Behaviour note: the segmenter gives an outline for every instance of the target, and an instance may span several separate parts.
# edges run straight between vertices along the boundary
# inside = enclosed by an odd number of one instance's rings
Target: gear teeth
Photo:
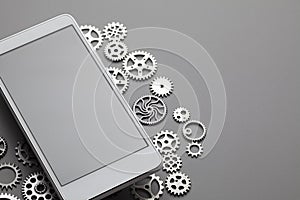
[[[2,147],[0,149],[0,160],[2,158],[6,155],[8,147],[6,140],[5,141],[4,137],[0,137],[0,145],[2,145]]]
[[[189,177],[185,174],[181,172],[174,172],[176,173],[169,174],[166,179],[165,182],[166,188],[169,193],[175,196],[182,196],[189,192],[191,188],[191,181]]]
[[[181,123],[183,123],[189,120],[190,118],[190,114],[189,110],[183,107],[180,107],[176,108],[173,112],[173,118],[176,122]],[[184,114],[182,113],[184,110]]]
[[[19,162],[21,162],[24,166],[28,165],[30,167],[34,166],[38,166],[38,162],[34,155],[33,156],[33,152],[31,156],[30,154],[32,153],[27,150],[26,152],[25,150],[22,146],[26,144],[27,143],[23,143],[17,142],[17,146],[15,148],[16,153],[15,154]],[[27,155],[27,157],[24,157],[23,153],[22,155],[22,151],[24,154],[24,150],[25,152],[25,155]]]
[[[105,57],[114,62],[120,61],[124,59],[128,52],[128,49],[125,43],[120,41],[114,41],[116,40],[109,42],[105,47],[104,51]],[[117,52],[114,51],[117,50]]]
[[[122,66],[124,70],[130,78],[135,80],[140,81],[146,80],[150,78],[156,73],[157,69],[157,62],[154,56],[147,52],[141,50],[137,50],[127,54],[128,55],[124,58]],[[137,70],[138,66],[134,64],[129,67],[127,64],[128,64],[129,59],[133,59],[132,57],[138,56],[136,55],[141,55],[148,56],[148,59],[150,59],[152,63],[152,65],[147,65],[150,72],[149,72],[145,75],[134,74],[129,71],[133,70]],[[146,64],[145,62],[144,64]]]
[[[207,132],[207,130],[204,124],[201,122],[197,120],[191,120],[187,122],[183,125],[182,129],[183,135],[187,140],[195,142],[199,142],[203,141],[206,136]],[[191,137],[192,133],[192,129],[187,127],[192,124],[195,124],[199,126],[202,130],[202,134],[200,136],[193,138]]]
[[[174,85],[172,81],[168,78],[164,76],[160,76],[162,77],[157,77],[151,82],[150,86],[150,90],[152,94],[161,97],[166,97],[173,93],[174,87]]]
[[[18,197],[8,193],[1,193],[0,195],[0,199],[3,200],[1,199],[6,200],[20,200]]]
[[[88,42],[94,50],[98,50],[102,45],[103,43],[103,35],[100,30],[96,27],[92,25],[82,25],[81,27],[80,25],[80,30],[81,30],[84,36]],[[97,34],[97,37],[93,37],[95,36],[91,34],[93,32]],[[84,30],[89,30],[86,32],[82,31]]]
[[[163,156],[163,170],[169,173],[172,173],[178,171],[182,166],[182,162],[181,158],[177,155],[172,153],[169,153]]]
[[[193,143],[189,143],[186,147],[186,152],[188,155],[189,156],[193,158],[199,158],[197,157],[202,156],[203,152],[204,152],[202,143],[192,142]],[[197,152],[193,152],[192,149],[194,147],[195,147],[199,150]]]
[[[108,73],[112,80],[116,86],[121,83],[119,81],[117,78],[117,75],[121,75],[122,76],[124,81],[124,85],[120,90],[120,91],[122,94],[126,92],[129,86],[129,79],[125,72],[121,69],[114,67],[111,67],[107,68]],[[116,73],[118,74],[115,74]]]
[[[13,171],[15,175],[14,180],[13,180],[9,183],[0,183],[0,189],[6,190],[11,189],[12,189],[18,185],[16,184],[20,184],[20,182],[22,179],[22,174],[20,169],[16,164],[12,163],[4,163],[0,164],[0,170],[3,169],[9,169]]]
[[[119,22],[113,22],[109,23],[104,27],[103,32],[104,38],[110,41],[116,40],[120,41],[124,40],[127,35],[127,30],[126,26],[125,26]]]
[[[153,138],[153,144],[156,149],[162,154],[174,153],[179,149],[180,145],[180,140],[177,134],[176,134],[172,131],[167,130],[163,130],[155,135]],[[165,142],[166,140],[167,142],[167,143]]]

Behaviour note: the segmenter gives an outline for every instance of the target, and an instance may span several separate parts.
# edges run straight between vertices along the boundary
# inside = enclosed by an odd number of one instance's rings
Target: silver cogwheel
[[[106,39],[110,41],[114,40],[118,40],[120,41],[124,39],[127,35],[127,28],[122,24],[118,22],[111,22],[106,25],[103,30],[103,34],[105,38]]]
[[[0,181],[0,189],[5,190],[12,189],[18,185],[22,179],[22,176],[20,168],[16,165],[12,163],[1,163],[0,166],[0,171],[5,169],[9,169],[9,170],[13,171],[14,175],[14,176],[13,180],[8,183],[4,183]]]
[[[189,120],[190,116],[190,114],[189,110],[183,107],[179,107],[175,109],[173,113],[173,119],[179,123],[183,123]]]
[[[167,130],[163,130],[156,134],[153,138],[153,143],[157,150],[162,154],[174,153],[178,148],[179,150],[180,142],[178,135],[171,131]]]
[[[193,158],[196,158],[202,155],[203,153],[204,152],[202,143],[194,142],[189,143],[186,147],[186,152],[188,155],[189,156]]]
[[[164,185],[163,187],[163,182],[160,177],[154,174],[153,174],[149,176],[144,180],[134,183],[131,187],[131,192],[136,199],[141,200],[157,200],[163,195]],[[154,189],[153,188],[159,188],[155,190],[158,191],[154,193]],[[156,183],[156,187],[155,186]]]
[[[122,94],[127,90],[129,85],[129,81],[128,77],[121,69],[114,67],[108,67],[107,70],[111,78],[114,83],[119,89]]]
[[[81,25],[80,28],[84,36],[89,43],[92,47],[94,50],[98,50],[102,45],[103,41],[103,35],[102,35],[100,30],[94,26],[90,25]]]
[[[36,158],[29,145],[25,142],[22,143],[18,142],[17,141],[17,146],[15,148],[16,153],[15,154],[18,160],[18,161],[22,162],[24,166],[28,165],[29,167],[34,166],[38,166],[38,162]]]
[[[144,80],[148,79],[154,75],[157,70],[157,63],[155,58],[150,53],[143,51],[135,51],[128,54],[123,61],[123,68],[126,73],[127,73],[129,77],[135,80]]]
[[[4,157],[7,151],[7,143],[5,139],[3,138],[5,137],[0,137],[0,159]]]
[[[180,169],[182,166],[182,162],[181,158],[177,155],[172,153],[169,153],[163,156],[163,170],[169,173],[172,173],[176,171],[180,170]]]
[[[128,49],[125,43],[120,41],[119,41],[114,40],[110,42],[105,46],[104,53],[107,58],[112,61],[119,61],[125,58],[126,54],[128,53]]]
[[[1,193],[0,196],[0,200],[20,200],[18,197],[11,194],[5,193]]]
[[[164,77],[158,77],[153,80],[150,85],[150,90],[152,94],[161,97],[166,97],[172,93],[174,88],[174,84],[173,83],[170,79],[163,76]]]
[[[24,199],[27,200],[52,200],[57,199],[56,196],[55,192],[51,185],[49,181],[44,174],[45,173],[39,172],[34,172],[26,177],[22,185],[22,194]]]
[[[185,174],[181,172],[174,172],[176,173],[169,174],[166,179],[165,182],[166,188],[169,193],[175,196],[181,196],[185,194],[190,191],[191,185],[191,181],[189,177]]]
[[[133,111],[141,123],[145,125],[153,125],[158,123],[164,119],[167,113],[167,108],[165,103],[159,98],[155,96],[151,95],[146,95],[141,97],[134,103],[133,107]]]
[[[197,120],[191,120],[187,122],[186,122],[182,128],[183,132],[183,136],[188,140],[191,141],[199,142],[203,140],[206,136],[207,129],[206,129],[205,125],[201,122]],[[201,130],[202,128],[202,133],[198,136],[197,137],[197,133],[192,134],[194,133],[190,127],[188,127],[192,125],[196,125],[200,127]],[[193,135],[195,136],[192,136]]]

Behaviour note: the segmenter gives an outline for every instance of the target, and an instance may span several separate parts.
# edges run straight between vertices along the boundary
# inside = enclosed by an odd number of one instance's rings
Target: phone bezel
[[[104,197],[112,193],[119,187],[125,187],[132,183],[133,180],[147,176],[157,170],[161,167],[161,157],[152,144],[148,135],[140,124],[124,98],[115,86],[112,81],[109,81],[118,96],[121,100],[130,116],[134,118],[135,122],[140,132],[146,140],[149,146],[141,150],[87,175],[63,186],[59,182],[42,152],[37,142],[34,138],[26,122],[8,91],[0,75],[0,83],[1,91],[28,141],[40,161],[41,164],[54,186],[60,196],[64,199],[81,200],[90,199],[99,196]],[[23,45],[71,25],[72,25],[93,58],[104,75],[110,80],[100,59],[97,54],[86,41],[73,17],[68,14],[63,14],[11,36],[0,41],[0,56],[5,53]],[[122,168],[122,171],[116,170]]]

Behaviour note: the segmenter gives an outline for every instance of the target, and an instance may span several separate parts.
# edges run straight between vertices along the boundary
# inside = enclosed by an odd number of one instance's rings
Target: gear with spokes
[[[3,170],[7,169],[13,172],[14,173],[14,177],[11,181],[7,182],[2,182],[2,180],[0,180],[0,189],[5,190],[12,189],[18,185],[22,179],[22,174],[20,168],[16,165],[12,163],[3,163],[1,164],[0,165],[0,171]]]
[[[153,174],[149,176],[144,180],[134,183],[131,187],[131,192],[136,199],[141,200],[157,200],[162,196],[164,187],[163,184],[163,182],[160,177],[154,174]],[[155,193],[154,188],[157,188]]]
[[[119,61],[125,58],[126,55],[128,51],[128,49],[125,43],[120,41],[118,41],[114,40],[110,42],[105,46],[104,53],[106,57],[107,58],[112,61]]]
[[[169,153],[163,156],[163,170],[169,173],[172,173],[176,171],[180,170],[180,169],[182,166],[182,162],[181,158],[177,155],[172,153]]]
[[[189,143],[186,147],[186,152],[188,155],[189,156],[193,158],[196,158],[202,155],[203,153],[204,152],[202,143],[194,142]]]
[[[179,123],[183,123],[189,120],[190,116],[190,114],[189,110],[183,107],[179,107],[175,109],[173,113],[173,119]]]
[[[172,131],[167,130],[163,130],[155,135],[153,138],[153,143],[156,148],[161,154],[165,154],[172,153],[176,152],[180,145],[180,141],[178,135],[176,134]]]
[[[27,200],[52,200],[56,199],[56,196],[55,192],[45,174],[41,172],[36,172],[27,176],[24,181],[22,187],[22,194],[24,199]]]
[[[144,80],[148,79],[154,75],[157,70],[157,63],[155,58],[150,53],[143,51],[135,51],[128,54],[123,61],[123,68],[129,77],[135,80]]]
[[[151,82],[150,86],[150,90],[152,94],[161,97],[166,97],[170,95],[173,92],[174,86],[173,82],[170,79],[163,76],[164,77],[157,77]]]
[[[6,140],[5,141],[4,137],[0,137],[0,159],[4,157],[7,151],[7,147],[8,148]]]
[[[18,160],[18,161],[22,162],[24,166],[28,165],[29,167],[34,166],[38,166],[38,162],[36,158],[29,145],[25,142],[22,143],[18,142],[16,147],[15,148],[16,153],[15,154]]]
[[[174,172],[176,173],[169,174],[165,181],[165,184],[168,192],[173,195],[177,196],[181,196],[186,194],[190,190],[191,186],[191,181],[189,177],[185,174],[181,172]]]
[[[80,28],[84,36],[89,43],[92,47],[94,50],[98,50],[102,45],[103,41],[103,35],[102,35],[100,30],[94,26],[90,25],[81,25]]]
[[[122,24],[118,22],[111,22],[106,25],[103,30],[103,34],[105,38],[106,39],[110,41],[114,40],[118,40],[119,41],[124,40],[127,35],[127,28]]]
[[[127,90],[129,85],[129,81],[128,77],[121,69],[114,67],[108,67],[107,70],[112,80],[117,87],[118,87],[122,94]]]

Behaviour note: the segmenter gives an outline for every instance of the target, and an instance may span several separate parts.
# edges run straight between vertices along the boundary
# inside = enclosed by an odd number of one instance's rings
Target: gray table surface
[[[203,159],[192,160],[183,154],[184,170],[192,179],[192,190],[185,196],[179,199],[228,200],[296,200],[300,198],[300,161],[299,157],[300,145],[300,111],[298,103],[300,102],[299,86],[300,64],[300,2],[292,0],[278,1],[280,0],[224,1],[217,0],[209,1],[85,1],[22,1],[11,0],[0,2],[0,39],[62,13],[69,13],[73,15],[79,24],[92,24],[101,28],[109,21],[121,21],[130,29],[141,27],[163,27],[179,31],[188,35],[204,46],[219,68],[225,85],[227,97],[227,116],[222,134],[217,144],[208,156]],[[23,167],[14,156],[14,143],[22,137],[20,130],[1,98],[0,105],[0,136],[6,137],[10,146],[8,156],[0,160],[18,163],[25,175],[36,170]],[[132,199],[128,190],[124,190],[111,199]],[[166,192],[161,199],[175,199]],[[20,185],[13,193],[20,196]]]

